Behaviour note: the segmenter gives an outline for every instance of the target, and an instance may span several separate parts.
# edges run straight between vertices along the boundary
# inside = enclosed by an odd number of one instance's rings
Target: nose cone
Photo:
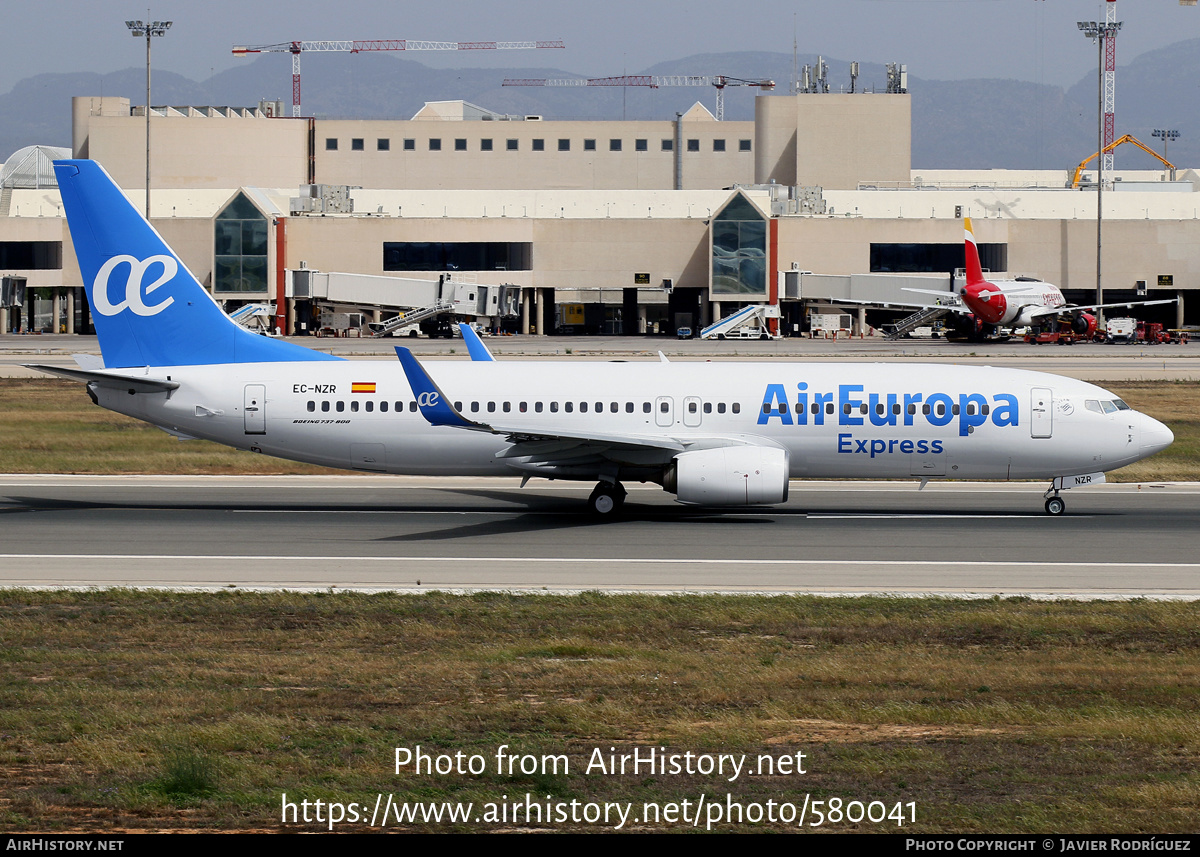
[[[1174,440],[1173,432],[1164,424],[1143,414],[1140,428],[1141,442],[1141,453],[1143,457],[1150,456],[1167,448]]]

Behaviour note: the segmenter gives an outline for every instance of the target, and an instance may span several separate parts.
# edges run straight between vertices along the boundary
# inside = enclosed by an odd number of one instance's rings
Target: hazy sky
[[[849,60],[906,62],[913,76],[940,79],[1002,77],[1066,86],[1096,67],[1096,49],[1077,30],[1076,21],[1103,19],[1105,3],[1094,0],[759,0],[744,2],[701,0],[603,0],[587,3],[540,0],[441,0],[431,3],[310,0],[210,0],[204,3],[161,0],[150,8],[150,18],[175,22],[169,34],[154,42],[154,65],[202,81],[241,62],[230,54],[233,44],[261,44],[303,39],[421,39],[442,41],[564,39],[566,50],[418,53],[404,55],[432,66],[554,67],[583,75],[602,76],[639,71],[661,61],[698,53],[753,50],[790,52],[794,24],[799,50]],[[122,22],[147,17],[146,8],[103,0],[62,0],[50,5],[4,0],[0,17],[4,38],[0,58],[0,92],[7,92],[19,79],[43,72],[111,71],[144,65],[144,41],[132,39]],[[1200,34],[1200,6],[1182,7],[1177,0],[1119,0],[1119,60]],[[278,54],[282,91],[290,74],[290,57]],[[720,73],[721,69],[697,68],[692,74]]]

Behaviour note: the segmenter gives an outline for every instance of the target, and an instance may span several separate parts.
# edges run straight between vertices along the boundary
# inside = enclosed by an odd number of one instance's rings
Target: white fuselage
[[[791,477],[1015,479],[1043,478],[1111,470],[1152,454],[1170,443],[1171,433],[1160,422],[1130,409],[1104,411],[1085,403],[1117,399],[1097,386],[1064,377],[1011,369],[906,364],[569,362],[426,362],[431,376],[466,419],[499,427],[504,435],[429,424],[414,406],[414,395],[398,362],[335,361],[164,367],[121,372],[178,381],[178,390],[133,395],[107,387],[93,388],[102,406],[155,424],[173,432],[284,458],[339,468],[415,475],[513,475],[512,432],[622,435],[637,438],[673,438],[690,449],[745,443],[786,448]],[[630,453],[630,464],[652,466],[670,461],[671,452]]]

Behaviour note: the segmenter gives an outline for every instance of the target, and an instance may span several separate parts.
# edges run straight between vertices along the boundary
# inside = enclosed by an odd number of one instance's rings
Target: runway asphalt
[[[656,360],[659,349],[672,360],[769,360],[875,362],[936,362],[1002,366],[1050,372],[1091,381],[1160,380],[1200,380],[1200,341],[1182,345],[1110,345],[1036,346],[1018,342],[984,345],[947,342],[943,340],[899,340],[891,342],[878,337],[835,341],[792,338],[766,342],[750,341],[678,340],[666,337],[564,337],[504,336],[484,340],[499,359],[622,360]],[[100,354],[96,337],[57,335],[31,336],[0,335],[0,377],[33,377],[39,375],[20,364],[32,363],[73,366],[72,353]],[[395,359],[394,345],[410,346],[417,355],[443,359],[468,359],[462,340],[431,340],[426,338],[346,339],[295,337],[289,341],[352,359]]]
[[[600,522],[583,511],[589,485],[532,481],[524,490],[515,479],[444,479],[385,477],[91,477],[0,476],[0,587],[164,587],[181,589],[402,590],[569,592],[585,590],[1009,596],[1076,598],[1200,598],[1200,484],[1107,485],[1067,492],[1068,514],[1055,518],[1043,514],[1040,484],[933,483],[919,493],[915,483],[794,482],[790,502],[778,507],[705,511],[682,506],[656,487],[632,487],[624,516]]]

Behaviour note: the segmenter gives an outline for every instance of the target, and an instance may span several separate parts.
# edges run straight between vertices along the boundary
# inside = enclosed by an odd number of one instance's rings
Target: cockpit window
[[[1111,401],[1102,401],[1101,404],[1106,414],[1111,413],[1115,413],[1118,409],[1115,403]]]
[[[1119,399],[1115,399],[1114,402],[1118,410],[1131,410],[1130,406],[1127,405],[1123,400]]]
[[[1103,413],[1103,410],[1098,400],[1085,400],[1085,408],[1096,413]]]

